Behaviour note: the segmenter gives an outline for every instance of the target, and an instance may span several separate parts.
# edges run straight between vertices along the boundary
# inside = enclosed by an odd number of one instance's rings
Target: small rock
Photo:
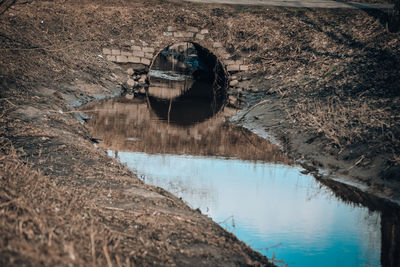
[[[202,34],[198,34],[200,33],[196,34],[195,38],[196,36],[196,39],[200,40],[204,40],[205,36]]]
[[[139,80],[139,84],[145,84],[146,82],[147,77],[144,73],[143,76],[142,74]]]
[[[131,100],[134,98],[134,95],[130,94],[126,94],[125,97],[126,99]]]
[[[236,101],[237,103],[237,98],[234,96],[230,95],[229,98],[229,102],[231,105],[235,105]]]
[[[128,68],[126,72],[128,75],[133,75],[134,74],[134,70],[132,68]]]
[[[234,80],[230,81],[229,85],[233,87],[234,86],[238,85],[239,81],[237,80]]]
[[[141,94],[145,94],[146,92],[146,90],[143,86],[141,89],[140,87],[139,93]]]
[[[129,78],[126,83],[127,83],[128,86],[133,87],[135,86],[135,81],[134,80]]]

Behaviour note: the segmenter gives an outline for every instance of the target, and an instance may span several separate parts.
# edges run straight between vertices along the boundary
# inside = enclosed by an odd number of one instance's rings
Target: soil
[[[259,105],[252,108],[241,121],[250,127],[273,133],[292,158],[303,160],[311,171],[326,168],[332,176],[345,176],[358,183],[367,186],[374,193],[397,199],[399,194],[399,107],[400,47],[399,34],[386,32],[387,15],[383,11],[332,10],[206,5],[168,1],[45,1],[19,2],[0,16],[0,176],[0,262],[2,266],[17,265],[163,265],[269,265],[267,259],[251,249],[211,220],[164,190],[146,185],[124,166],[109,157],[99,148],[82,123],[88,118],[74,108],[88,102],[120,95],[123,91],[127,76],[120,67],[101,58],[101,48],[137,40],[148,40],[170,25],[179,27],[185,25],[209,29],[214,36],[225,41],[224,45],[233,53],[239,50],[247,56],[252,72],[241,77],[240,87],[234,88],[238,98],[246,99],[249,107],[261,101]]]
[[[260,135],[281,147],[287,155],[305,168],[304,173],[311,173],[322,183],[334,189],[339,198],[367,206],[374,210],[388,202],[399,205],[400,201],[399,194],[399,180],[396,176],[398,172],[391,171],[390,156],[381,154],[375,150],[368,148],[366,143],[354,143],[340,150],[336,149],[336,153],[332,152],[332,142],[322,134],[311,129],[307,129],[291,124],[285,110],[286,102],[277,96],[268,96],[254,106],[245,110],[233,118],[232,122]],[[382,203],[370,205],[371,199],[380,198]],[[352,191],[352,197],[345,191]],[[389,173],[382,176],[384,170]],[[363,159],[367,161],[362,164]]]

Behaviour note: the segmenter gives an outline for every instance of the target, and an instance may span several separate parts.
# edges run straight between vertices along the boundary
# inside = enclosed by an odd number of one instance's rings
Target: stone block
[[[127,74],[129,75],[133,75],[134,73],[134,72],[133,68],[128,68],[126,71]],[[129,61],[129,58],[128,59]]]
[[[131,87],[135,86],[135,81],[132,79],[128,79],[126,83],[127,83],[127,85]]]
[[[229,85],[233,87],[239,84],[239,81],[237,80],[233,80],[231,81],[230,81]]]
[[[153,53],[145,53],[144,57],[148,59],[152,59],[153,57]]]
[[[235,64],[240,65],[242,65],[244,63],[243,60],[239,59],[240,60],[235,60]]]
[[[154,53],[155,51],[153,47],[143,47],[142,51],[143,49],[143,52],[150,53]]]
[[[118,49],[112,49],[111,52],[112,55],[120,55],[120,50]]]
[[[183,36],[186,38],[193,38],[194,37],[194,33],[192,32],[183,32]]]
[[[249,70],[249,66],[247,65],[240,65],[240,71],[248,71]]]
[[[145,65],[150,65],[151,61],[149,59],[145,58],[141,58],[141,63]]]
[[[187,27],[186,31],[195,33],[199,32],[199,29],[198,28],[189,26],[190,27]]]
[[[213,44],[213,48],[222,48],[223,46],[221,42],[214,42]]]
[[[146,54],[142,51],[134,51],[130,54],[133,55],[135,57],[144,57],[144,54]]]
[[[183,38],[184,36],[183,32],[174,32],[173,36],[177,38]]]
[[[227,65],[234,65],[235,63],[235,61],[233,60],[224,60],[224,64]]]
[[[209,30],[207,29],[202,29],[200,32],[200,34],[206,35],[204,34],[209,34]]]
[[[175,27],[171,26],[168,26],[167,29],[168,32],[171,32],[176,31]]]
[[[146,94],[146,88],[144,87],[142,87],[139,89],[139,93],[142,94]]]
[[[173,32],[163,32],[163,35],[166,36],[173,36]]]
[[[131,100],[135,97],[134,96],[133,94],[126,94],[125,97],[126,99]],[[132,85],[132,87],[133,87],[133,86]]]
[[[227,71],[239,71],[240,69],[240,65],[232,64],[234,65],[228,65],[227,67]]]
[[[203,34],[197,33],[195,37],[196,39],[200,40],[204,40],[205,38],[205,36]]]
[[[138,80],[139,84],[145,84],[147,79],[147,75],[143,74],[140,76],[139,82]]]
[[[116,61],[116,56],[111,55],[107,55],[106,59],[109,61],[113,61],[112,62]]]
[[[128,61],[128,57],[126,56],[118,55],[120,56],[116,56],[116,62],[121,63],[127,63]]]
[[[237,101],[237,97],[230,95],[229,95],[228,99],[230,104],[234,105]]]
[[[124,56],[130,56],[132,52],[128,51],[121,51],[121,55]]]
[[[139,57],[129,56],[128,58],[128,62],[131,63],[141,63],[141,59]]]
[[[111,55],[112,53],[111,54],[111,49],[105,48],[103,48],[102,51],[103,54],[106,55]]]
[[[134,51],[142,51],[142,48],[139,46],[135,46],[135,45],[130,48]]]

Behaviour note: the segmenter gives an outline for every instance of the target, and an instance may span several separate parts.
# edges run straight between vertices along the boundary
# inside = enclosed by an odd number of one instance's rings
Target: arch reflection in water
[[[218,105],[212,96],[203,94],[208,91],[210,94],[211,85],[201,82],[194,82],[192,87],[184,94],[178,97],[169,100],[148,96],[148,101],[153,112],[162,120],[179,125],[186,126],[204,121],[214,116],[221,107],[222,103]],[[203,95],[198,95],[199,91]]]
[[[374,198],[367,197],[351,188],[339,188],[337,183],[329,185],[326,180],[316,181],[310,176],[300,174],[301,169],[266,162],[288,162],[278,148],[257,136],[241,129],[224,124],[224,113],[230,112],[228,107],[213,118],[189,127],[175,127],[158,121],[158,117],[148,111],[146,98],[136,97],[132,99],[120,98],[90,104],[85,107],[93,118],[88,123],[91,134],[102,140],[100,146],[140,175],[144,175],[147,182],[163,187],[208,214],[260,252],[271,257],[275,254],[278,259],[282,259],[291,266],[373,266],[394,267],[400,265],[400,217],[398,209]],[[330,191],[318,182],[323,182],[335,191]],[[235,227],[228,223],[229,216],[234,219]]]
[[[162,120],[179,125],[185,126],[195,124],[207,120],[218,112],[224,104],[226,97],[226,76],[222,65],[215,55],[206,49],[195,43],[181,42],[167,47],[160,52],[156,58],[149,73],[150,79],[150,85],[147,92],[148,104],[156,115]]]

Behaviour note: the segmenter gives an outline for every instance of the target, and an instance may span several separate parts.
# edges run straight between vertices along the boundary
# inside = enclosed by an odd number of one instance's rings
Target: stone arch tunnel
[[[249,67],[247,64],[245,55],[240,54],[240,52],[230,53],[229,49],[225,48],[222,40],[212,38],[213,34],[207,29],[201,29],[188,26],[183,29],[178,29],[169,25],[165,30],[154,36],[150,36],[145,40],[131,40],[126,43],[117,43],[112,47],[103,47],[102,52],[106,59],[119,65],[126,70],[132,69],[136,73],[142,74],[142,84],[145,80],[149,81],[149,72],[153,67],[159,54],[167,48],[180,43],[187,43],[192,45],[201,58],[205,58],[208,63],[209,68],[213,69],[214,77],[212,77],[214,84],[215,91],[213,95],[215,98],[213,110],[219,110],[228,100],[231,105],[231,95],[228,99],[229,81],[235,79],[235,75],[239,73],[245,73],[249,71]],[[131,81],[128,85],[134,88],[139,83],[135,81]]]
[[[199,49],[203,49],[216,56],[220,61],[223,67],[225,68],[228,75],[237,72],[248,72],[249,67],[246,63],[246,59],[238,54],[232,55],[224,46],[223,41],[210,38],[210,33],[208,29],[200,29],[193,27],[186,27],[186,29],[177,29],[169,25],[165,31],[156,36],[151,37],[145,40],[131,40],[130,43],[118,44],[118,43],[113,47],[104,47],[102,52],[106,59],[118,64],[131,66],[135,69],[148,70],[157,55],[159,51],[172,44],[180,42],[187,42],[195,44]]]

